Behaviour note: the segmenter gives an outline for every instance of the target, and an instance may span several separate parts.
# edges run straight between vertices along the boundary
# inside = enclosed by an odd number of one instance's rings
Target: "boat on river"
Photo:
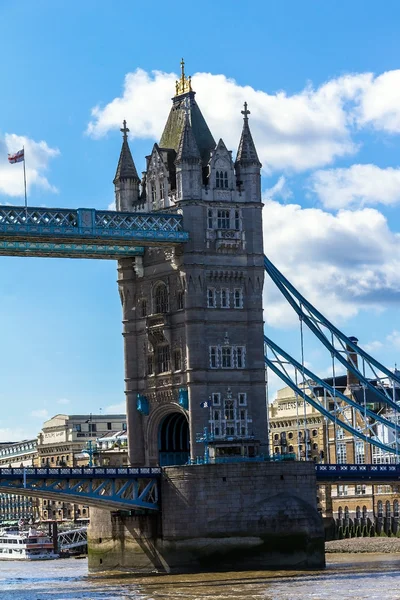
[[[49,560],[59,558],[58,554],[54,552],[53,543],[50,537],[44,533],[31,528],[27,531],[22,531],[17,528],[8,527],[0,531],[0,560]]]

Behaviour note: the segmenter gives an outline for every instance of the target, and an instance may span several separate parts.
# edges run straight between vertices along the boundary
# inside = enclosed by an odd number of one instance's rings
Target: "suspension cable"
[[[305,461],[309,460],[308,459],[307,444],[307,407],[305,395],[305,373],[304,369],[305,365],[304,364],[304,341],[303,322],[302,316],[299,317],[300,322],[300,329],[301,351],[302,378],[303,382],[303,393],[304,415],[304,439],[305,457]],[[300,306],[302,310],[302,305],[300,305]]]

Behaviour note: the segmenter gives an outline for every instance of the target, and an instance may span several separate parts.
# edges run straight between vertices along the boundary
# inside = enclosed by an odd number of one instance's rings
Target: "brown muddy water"
[[[400,554],[335,554],[327,556],[327,568],[322,571],[270,571],[266,572],[224,573],[144,577],[93,576],[87,575],[87,560],[68,559],[44,562],[0,562],[0,600],[217,600],[382,600],[400,600]]]

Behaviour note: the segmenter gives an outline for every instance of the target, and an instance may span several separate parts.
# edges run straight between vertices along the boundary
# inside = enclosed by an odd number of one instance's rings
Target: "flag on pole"
[[[24,161],[24,149],[21,150],[14,154],[8,154],[8,160],[10,164],[18,163]]]
[[[200,405],[201,408],[209,408],[211,407],[211,403],[209,399],[208,401],[201,402]]]

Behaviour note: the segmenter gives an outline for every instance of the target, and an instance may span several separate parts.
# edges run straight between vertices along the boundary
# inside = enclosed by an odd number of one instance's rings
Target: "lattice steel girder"
[[[67,243],[38,242],[24,241],[0,241],[0,255],[5,256],[44,257],[69,258],[94,259],[116,260],[116,259],[133,257],[143,255],[144,251],[143,247],[123,245],[76,243]]]
[[[396,482],[400,481],[400,465],[388,464],[389,465],[382,464],[378,465],[372,464],[319,464],[315,466],[316,472],[316,477],[318,482],[329,482],[345,480],[347,482],[352,482],[356,483],[360,481],[368,481],[372,483],[375,481]]]
[[[274,361],[265,356],[265,364],[287,385],[294,391],[296,395],[302,398],[324,416],[332,422],[340,425],[345,430],[352,435],[360,439],[389,453],[396,454],[396,449],[366,435],[360,431],[354,428],[348,423],[341,420],[337,422],[337,417],[320,404],[319,400],[305,393],[305,390],[300,388],[295,380],[294,382],[285,368],[282,372]],[[272,343],[271,348],[275,347],[275,351],[285,357],[294,368],[298,369],[298,363],[283,351],[276,350],[279,347]],[[269,339],[265,337],[264,342],[269,347]],[[308,370],[309,374],[313,375],[312,379],[319,379]],[[359,404],[359,411],[364,412],[363,407]],[[309,386],[310,392],[313,389]],[[307,371],[304,367],[304,373]],[[279,365],[282,367],[282,363]],[[301,365],[299,366],[303,369]],[[347,403],[349,403],[347,398]]]
[[[67,531],[61,532],[58,535],[58,545],[60,550],[66,550],[87,545],[87,527],[83,527]]]
[[[114,211],[100,211],[93,209],[53,209],[33,207],[20,207],[0,206],[0,240],[31,241],[60,243],[67,239],[75,244],[86,243],[101,245],[108,243],[114,245],[146,245],[163,244],[172,245],[185,242],[189,239],[188,233],[182,230],[182,216],[175,213],[126,213]]]
[[[390,406],[398,413],[400,407],[393,401],[391,388],[387,389],[382,385],[375,387],[358,368],[353,359],[354,354],[360,357],[373,372],[379,385],[383,379],[376,371],[382,372],[393,385],[400,384],[400,378],[366,352],[332,324],[303,296],[297,290],[278,270],[268,258],[264,255],[264,263],[265,269],[275,284],[301,319],[329,351],[331,356],[335,358],[357,377],[362,384],[366,387],[376,396],[378,400]],[[330,332],[332,339],[335,338],[341,346],[342,350],[338,350],[325,334],[321,327],[325,327]]]
[[[159,481],[161,473],[161,468],[61,468],[57,469],[47,468],[0,469],[0,491],[4,492],[37,497],[52,498],[106,508],[124,509],[138,509],[159,510]]]

